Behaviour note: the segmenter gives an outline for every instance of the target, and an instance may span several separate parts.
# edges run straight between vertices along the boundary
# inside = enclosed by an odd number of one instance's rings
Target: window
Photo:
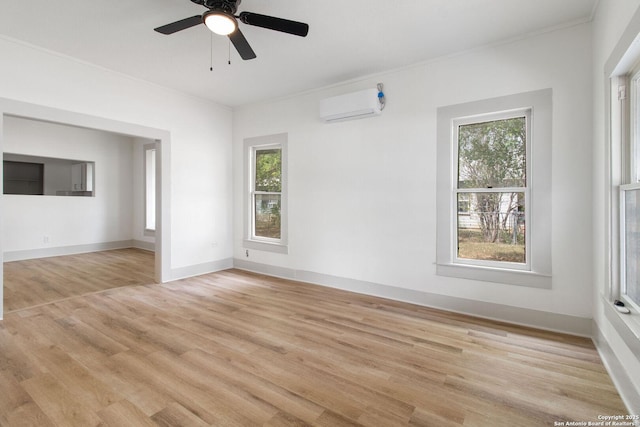
[[[621,187],[621,242],[620,249],[622,253],[621,260],[621,294],[625,302],[635,306],[636,311],[640,311],[640,184],[635,184],[625,185]]]
[[[143,149],[144,157],[143,165],[144,175],[144,193],[145,201],[144,205],[145,225],[145,234],[152,235],[156,227],[156,145],[155,144],[145,144]]]
[[[550,166],[551,162],[551,89],[438,108],[437,237],[437,274],[485,281],[544,288],[551,288],[551,194]]]
[[[474,118],[454,121],[457,159],[457,178],[454,190],[458,208],[456,234],[456,262],[473,264],[481,260],[480,265],[491,265],[500,267],[502,263],[510,263],[506,268],[526,268],[528,264],[526,253],[526,202],[528,191],[526,168],[529,109],[512,113],[501,114],[490,120],[483,117],[481,122]],[[460,212],[460,203],[467,203],[467,211]]]
[[[253,147],[252,154],[253,165],[252,188],[252,197],[253,215],[252,238],[257,239],[281,240],[281,214],[282,182],[282,149],[278,145],[262,148]]]
[[[286,149],[287,137],[286,133],[263,137],[245,139],[245,152],[248,182],[246,199],[247,203],[245,227],[245,247],[282,253],[287,253],[286,202],[286,164],[287,154]]]
[[[633,305],[636,311],[640,311],[640,159],[640,71],[636,71],[630,80],[631,91],[630,104],[630,117],[628,125],[630,138],[627,145],[622,137],[624,147],[620,151],[622,158],[620,196],[619,200],[620,204],[620,294],[625,303]],[[622,79],[621,91],[626,92],[626,79]],[[619,96],[622,103],[626,101],[626,93]]]

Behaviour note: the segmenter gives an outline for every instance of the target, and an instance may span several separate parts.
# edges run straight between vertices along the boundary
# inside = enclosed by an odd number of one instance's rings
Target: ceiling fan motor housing
[[[241,2],[241,0],[191,0],[192,2],[206,7],[211,10],[222,11],[232,15],[236,13],[237,9]]]

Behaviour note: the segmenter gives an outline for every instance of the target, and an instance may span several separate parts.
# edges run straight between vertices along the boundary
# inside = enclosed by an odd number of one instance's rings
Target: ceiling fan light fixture
[[[213,32],[220,35],[228,35],[232,33],[236,30],[237,26],[237,22],[235,17],[223,11],[210,10],[204,14],[203,20],[206,26]]]

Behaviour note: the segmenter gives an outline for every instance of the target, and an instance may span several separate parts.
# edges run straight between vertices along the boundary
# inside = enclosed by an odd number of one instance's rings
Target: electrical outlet
[[[247,249],[245,252],[246,257],[248,258],[249,256],[249,252]]]
[[[43,236],[43,243],[48,244],[50,241],[50,237],[48,235],[44,235],[46,236]]]

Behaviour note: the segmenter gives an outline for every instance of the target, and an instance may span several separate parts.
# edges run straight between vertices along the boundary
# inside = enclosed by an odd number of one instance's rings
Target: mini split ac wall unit
[[[336,122],[370,117],[380,115],[382,111],[377,89],[373,88],[329,98],[321,100],[319,106],[320,116],[323,121],[328,122]]]

